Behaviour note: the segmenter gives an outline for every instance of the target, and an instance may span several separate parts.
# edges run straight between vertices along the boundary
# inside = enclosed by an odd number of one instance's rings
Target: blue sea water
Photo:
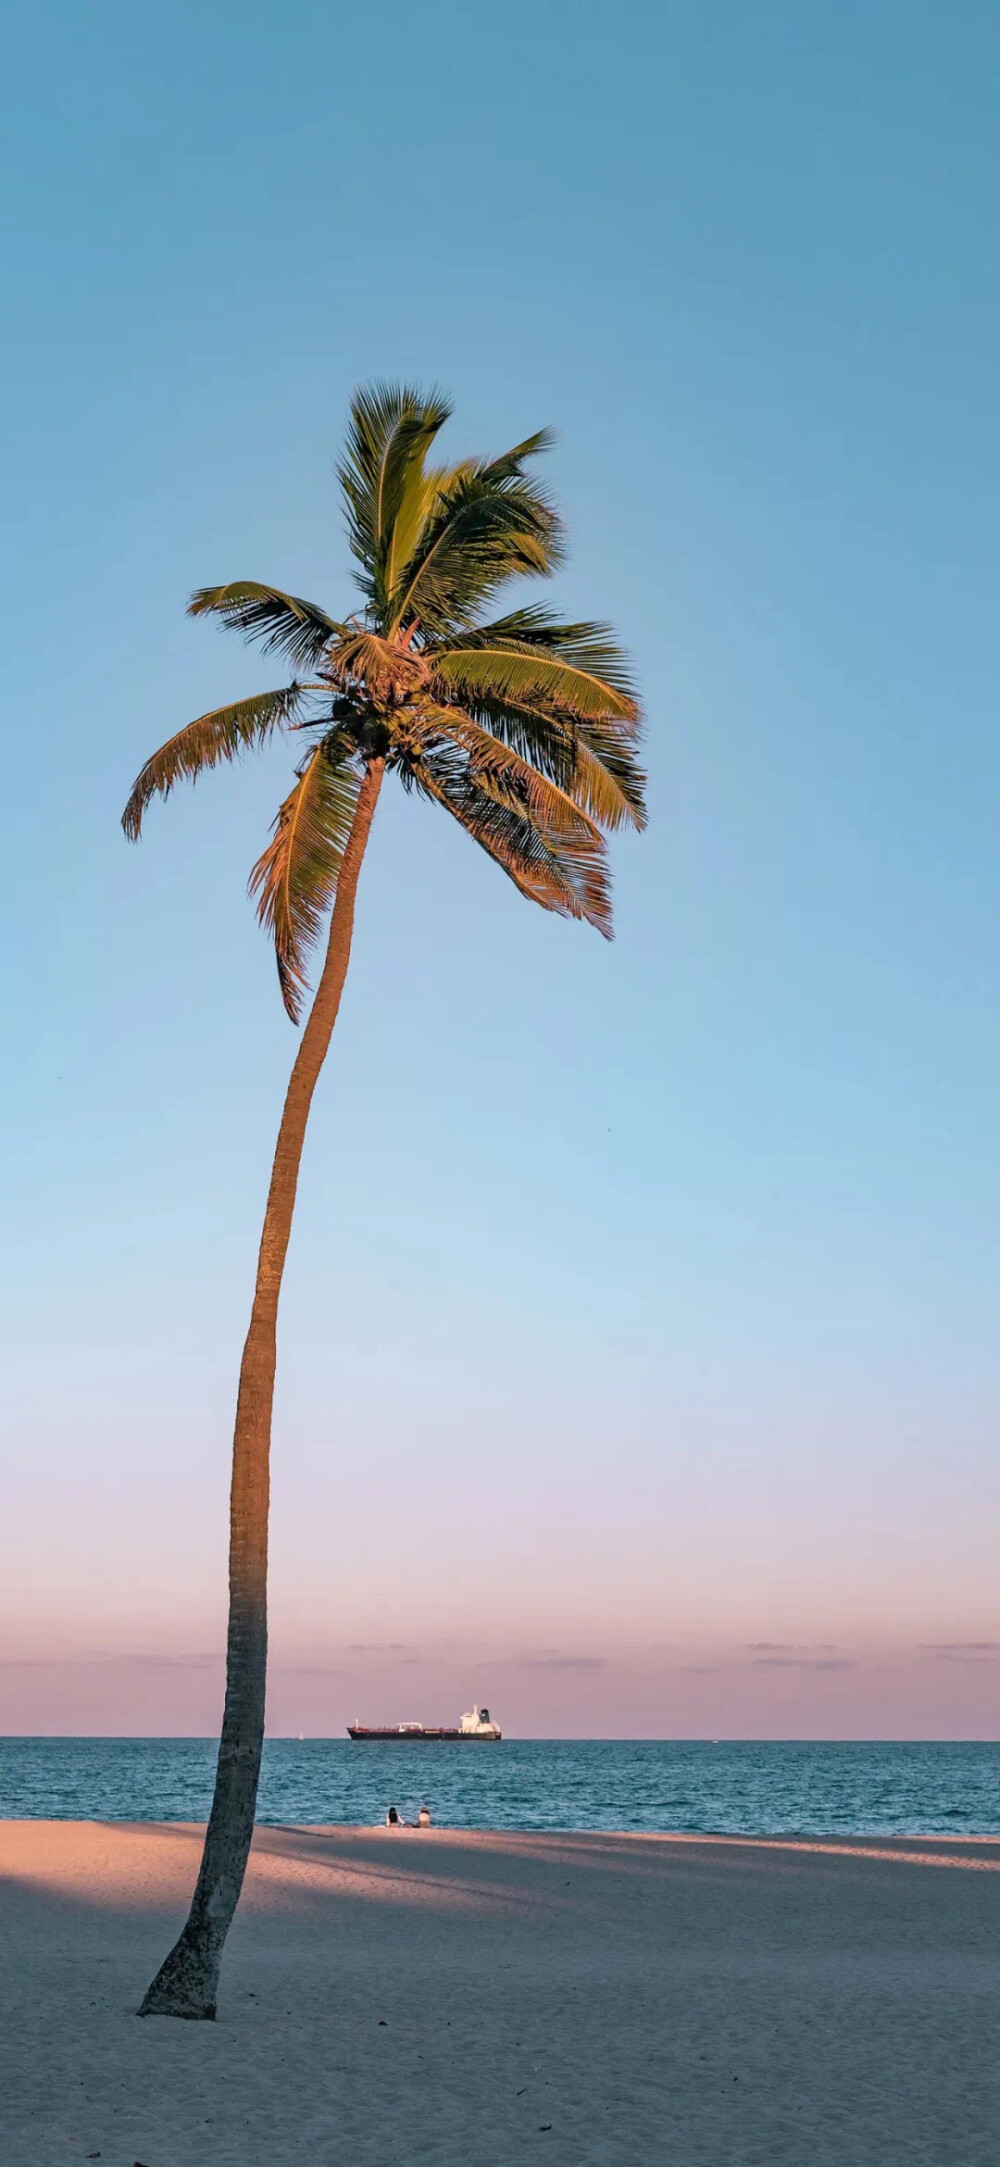
[[[636,1741],[505,1741],[496,1745],[361,1745],[342,1739],[267,1740],[257,1814],[263,1823],[380,1823],[390,1802],[409,1820],[426,1801],[437,1825],[524,1830],[608,1830],[742,1833],[1000,1834],[1000,1743],[927,1743]],[[0,1738],[0,1817],[199,1820],[207,1814],[214,1776],[215,1744],[207,1738]]]

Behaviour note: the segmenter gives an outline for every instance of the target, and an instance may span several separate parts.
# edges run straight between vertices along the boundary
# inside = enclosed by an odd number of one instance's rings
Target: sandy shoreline
[[[0,2155],[6,2167],[66,2167],[93,2158],[115,2167],[499,2167],[538,2156],[563,2166],[826,2167],[995,2167],[1000,2154],[1000,1840],[767,1840],[308,1829],[260,1829],[242,1909],[232,1933],[216,2026],[137,2020],[132,2011],[186,1905],[201,1832],[174,1824],[0,1822],[0,1901],[3,1911],[3,2020],[0,2035]]]

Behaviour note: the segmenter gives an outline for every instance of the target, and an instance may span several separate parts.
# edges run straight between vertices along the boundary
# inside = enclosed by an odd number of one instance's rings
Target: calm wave
[[[408,1820],[425,1801],[438,1824],[475,1828],[763,1833],[1000,1834],[1000,1744],[638,1741],[507,1741],[494,1745],[446,1746],[353,1745],[348,1740],[272,1740],[266,1742],[258,1814],[263,1823],[376,1823],[392,1802]],[[208,1739],[0,1738],[0,1817],[131,1819],[202,1819],[209,1810],[216,1746]]]

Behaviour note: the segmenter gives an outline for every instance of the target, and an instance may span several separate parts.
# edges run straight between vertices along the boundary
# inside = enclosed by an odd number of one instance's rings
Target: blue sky
[[[331,472],[352,385],[376,373],[444,384],[456,400],[453,447],[496,449],[547,422],[560,432],[550,471],[573,541],[558,593],[572,613],[610,616],[634,655],[649,714],[649,835],[616,845],[616,945],[532,912],[463,838],[409,802],[387,802],[364,875],[353,977],[315,1114],[283,1311],[275,1486],[275,1650],[311,1687],[274,1687],[273,1727],[330,1730],[357,1711],[356,1644],[400,1643],[418,1715],[501,1666],[508,1728],[995,1731],[998,1675],[988,1650],[956,1646],[1000,1637],[989,1530],[997,1501],[998,945],[996,103],[1000,31],[986,6],[612,6],[346,10],[289,6],[14,11],[8,40],[7,731],[4,1135],[9,1417],[3,1616],[14,1672],[0,1673],[0,1726],[212,1728],[170,1664],[219,1647],[230,1412],[270,1147],[293,1042],[243,887],[288,774],[280,752],[173,798],[130,851],[116,821],[142,757],[190,715],[271,679],[272,666],[182,614],[192,586],[256,575],[340,607],[350,578]],[[762,1679],[749,1648],[767,1639],[806,1653]],[[843,1673],[807,1671],[816,1644],[848,1650]],[[72,1664],[83,1655],[110,1681],[88,1701]]]

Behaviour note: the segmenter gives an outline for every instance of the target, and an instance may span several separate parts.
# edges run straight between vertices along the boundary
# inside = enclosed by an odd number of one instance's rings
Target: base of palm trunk
[[[216,1998],[222,1949],[207,1948],[187,1936],[186,1930],[168,1955],[147,1991],[138,2011],[140,2017],[161,2014],[189,2020],[214,2021],[216,2016]]]

